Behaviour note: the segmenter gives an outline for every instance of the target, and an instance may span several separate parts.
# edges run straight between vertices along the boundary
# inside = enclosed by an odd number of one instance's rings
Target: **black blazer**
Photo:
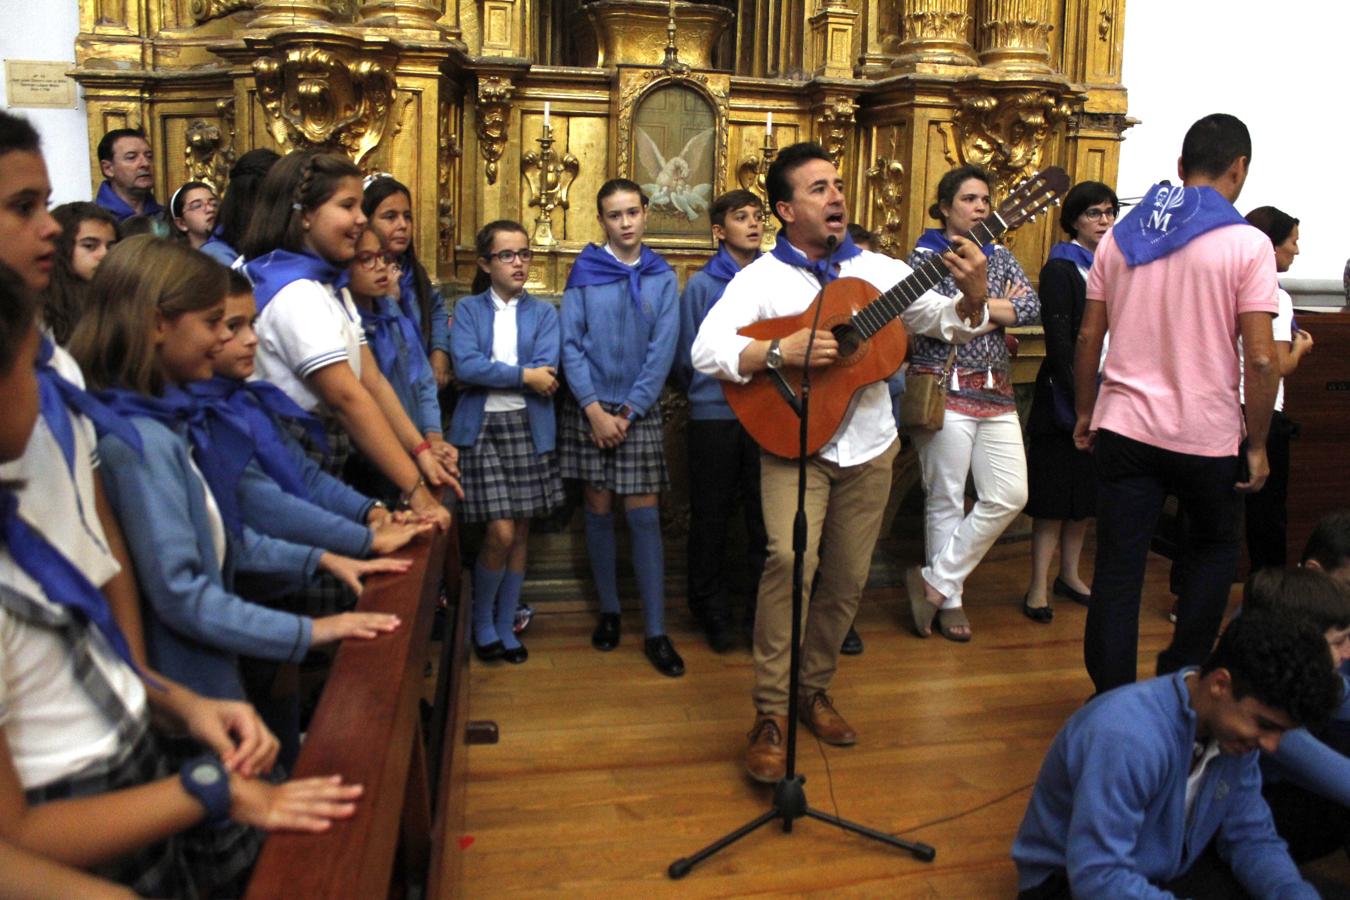
[[[1046,354],[1037,376],[1027,428],[1028,434],[1055,434],[1064,432],[1054,422],[1050,381],[1052,377],[1072,399],[1074,390],[1073,367],[1077,335],[1081,325],[1086,301],[1086,283],[1075,264],[1065,258],[1048,261],[1041,271],[1038,291],[1041,301],[1041,316],[1045,339]]]

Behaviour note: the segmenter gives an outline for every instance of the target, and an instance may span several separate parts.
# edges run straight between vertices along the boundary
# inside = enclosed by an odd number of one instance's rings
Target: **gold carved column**
[[[1003,69],[1042,72],[1050,72],[1049,36],[1053,28],[1051,0],[981,0],[979,27],[981,38],[980,60],[982,64]]]
[[[892,64],[894,68],[912,71],[922,66],[972,66],[977,64],[970,36],[972,23],[971,13],[975,0],[901,0],[899,13],[902,38]]]

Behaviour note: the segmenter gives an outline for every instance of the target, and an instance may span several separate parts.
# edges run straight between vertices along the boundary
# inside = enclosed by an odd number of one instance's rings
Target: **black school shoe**
[[[840,651],[841,654],[853,656],[860,655],[864,652],[864,645],[862,640],[855,628],[851,626],[848,631],[842,643]]]
[[[498,640],[486,645],[480,645],[474,642],[474,651],[476,656],[482,661],[487,662],[496,660],[502,658],[506,651],[502,642]]]
[[[616,613],[602,613],[591,639],[592,644],[595,649],[608,652],[616,648],[620,638],[620,616]]]
[[[647,657],[660,673],[669,677],[678,677],[683,675],[685,671],[684,662],[675,650],[668,636],[663,634],[645,639],[644,650]]]
[[[522,644],[517,647],[510,649],[505,649],[502,655],[502,659],[509,663],[518,665],[524,663],[528,658],[528,652],[525,646]]]

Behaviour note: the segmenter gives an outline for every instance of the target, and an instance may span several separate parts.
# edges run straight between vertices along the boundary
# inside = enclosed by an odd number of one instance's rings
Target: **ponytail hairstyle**
[[[242,155],[230,171],[228,183],[217,212],[217,223],[221,240],[232,248],[240,247],[263,181],[270,169],[281,157],[273,150],[266,148],[258,148]]]
[[[271,168],[261,184],[259,195],[239,249],[247,261],[277,249],[302,252],[304,244],[304,232],[301,212],[317,210],[335,194],[341,180],[348,177],[361,179],[361,170],[344,156],[312,150],[294,152],[282,158]]]
[[[475,250],[477,259],[488,259],[497,234],[503,232],[519,233],[528,237],[528,232],[521,224],[513,220],[502,219],[491,222],[479,230],[475,239]],[[479,294],[487,290],[491,284],[491,276],[479,266],[475,266],[475,276],[470,289],[472,294]]]
[[[411,235],[405,256],[407,264],[412,265],[413,283],[416,294],[416,306],[419,312],[419,328],[424,340],[429,340],[431,332],[431,315],[433,303],[433,289],[428,273],[417,257],[414,241]],[[396,193],[402,193],[412,205],[411,191],[402,183],[390,175],[378,175],[368,179],[363,193],[362,210],[373,226],[375,211],[385,199]]]
[[[57,344],[64,346],[69,340],[78,321],[86,308],[90,283],[76,275],[71,265],[76,242],[81,227],[85,221],[103,222],[112,228],[115,241],[120,233],[117,221],[110,213],[92,202],[71,202],[53,208],[51,214],[63,230],[57,238],[57,251],[49,285],[44,295],[43,316]]]
[[[156,362],[151,336],[156,314],[172,320],[184,313],[205,310],[223,301],[230,285],[229,269],[182,242],[141,234],[118,242],[102,261],[90,286],[89,308],[76,327],[68,349],[80,365],[90,389],[125,388],[149,395],[161,395],[166,381]]]

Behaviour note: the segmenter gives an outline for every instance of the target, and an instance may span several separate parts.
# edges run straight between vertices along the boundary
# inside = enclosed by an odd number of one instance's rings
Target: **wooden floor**
[[[681,881],[668,879],[666,866],[768,809],[770,789],[747,780],[740,759],[754,714],[748,697],[752,678],[748,648],[717,656],[695,635],[681,600],[672,602],[669,629],[687,663],[688,675],[672,681],[656,673],[641,654],[640,615],[628,612],[620,649],[603,655],[588,646],[594,616],[572,605],[570,611],[542,610],[526,635],[531,659],[523,666],[472,664],[470,712],[473,719],[495,719],[501,730],[500,744],[470,747],[465,834],[447,844],[463,875],[459,897],[649,897],[800,896],[989,898],[1015,895],[1015,871],[1008,852],[1044,752],[1059,726],[1092,692],[1080,658],[1085,609],[1061,600],[1051,626],[1032,624],[1018,610],[1027,572],[1025,544],[1003,547],[970,578],[965,595],[976,638],[968,645],[914,638],[902,618],[901,591],[874,591],[865,596],[858,626],[867,646],[861,657],[843,657],[832,693],[839,708],[861,734],[856,748],[824,748],[803,728],[797,757],[814,808],[936,847],[931,864],[810,819],[799,820],[788,835],[771,823],[699,866]],[[1169,633],[1166,559],[1152,557],[1141,619],[1140,671],[1147,676]]]

